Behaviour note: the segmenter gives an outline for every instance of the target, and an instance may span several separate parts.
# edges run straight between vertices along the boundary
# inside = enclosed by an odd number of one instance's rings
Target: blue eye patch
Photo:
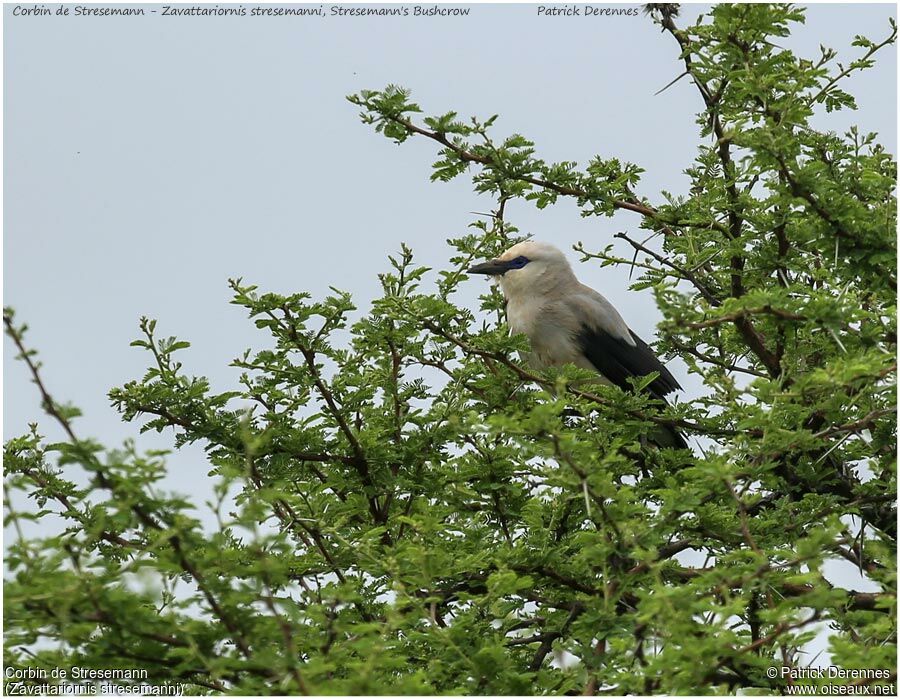
[[[521,269],[530,262],[529,258],[522,256],[518,257],[506,262],[507,269]]]

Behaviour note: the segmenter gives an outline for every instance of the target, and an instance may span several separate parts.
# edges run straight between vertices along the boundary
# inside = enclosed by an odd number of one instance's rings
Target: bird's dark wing
[[[576,338],[583,353],[601,374],[614,384],[625,390],[632,388],[627,378],[634,377],[642,377],[654,372],[659,374],[648,387],[651,394],[660,399],[675,390],[681,388],[675,378],[656,356],[650,347],[629,329],[629,332],[634,341],[633,345],[598,328],[584,325]]]

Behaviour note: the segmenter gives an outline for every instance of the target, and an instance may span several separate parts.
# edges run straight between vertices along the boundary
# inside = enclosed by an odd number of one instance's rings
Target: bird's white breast
[[[529,339],[532,353],[525,359],[533,366],[541,368],[572,363],[587,369],[594,370],[591,364],[586,361],[579,347],[573,324],[561,317],[565,310],[551,305],[529,302],[522,303],[509,300],[507,307],[507,318],[511,334],[525,334]]]

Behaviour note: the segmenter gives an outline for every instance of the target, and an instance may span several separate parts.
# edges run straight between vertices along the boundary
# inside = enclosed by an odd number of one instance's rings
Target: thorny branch
[[[188,558],[182,544],[178,533],[167,535],[166,540],[182,569],[192,577],[215,615],[223,624],[244,656],[249,657],[251,653],[249,643],[229,614],[222,607],[207,585],[204,577]],[[77,448],[82,443],[76,436],[69,420],[60,412],[45,386],[30,352],[25,348],[21,335],[15,327],[10,316],[4,313],[4,324],[7,332],[20,352],[20,356],[26,364],[41,395],[44,408],[50,416],[54,418],[68,436],[73,446]],[[122,496],[123,502],[130,502],[130,508],[137,518],[146,528],[157,531],[167,530],[178,532],[169,525],[164,526],[140,505],[127,496]],[[83,455],[91,462],[91,470],[95,475],[99,485],[114,495],[119,495],[119,490],[93,455],[87,452]]]

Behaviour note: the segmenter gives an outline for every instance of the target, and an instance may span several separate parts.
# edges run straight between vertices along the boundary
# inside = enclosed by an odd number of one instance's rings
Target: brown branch
[[[65,509],[65,514],[69,515],[84,527],[87,528],[87,519],[78,511],[65,494],[51,489],[49,482],[33,470],[30,469],[24,472],[35,484],[46,491],[48,495],[62,505]],[[128,540],[114,533],[107,530],[101,530],[98,534],[99,538],[108,542],[124,548],[140,549],[144,545],[140,542]]]
[[[860,69],[860,64],[868,60],[875,53],[886,46],[893,43],[897,35],[896,25],[894,25],[890,34],[885,40],[880,43],[870,46],[868,51],[859,59],[853,62],[845,69],[833,77],[814,95],[809,98],[807,102],[810,105],[814,104],[822,99],[833,86],[838,82],[849,75],[855,70]]]
[[[664,14],[659,22],[677,41],[682,51],[682,58],[686,69],[691,75],[700,92],[710,118],[710,123],[717,140],[716,144],[718,156],[723,168],[723,176],[729,204],[728,215],[728,235],[734,241],[739,240],[742,234],[743,220],[739,213],[740,196],[737,190],[734,164],[731,156],[729,139],[726,135],[717,110],[718,103],[724,93],[725,83],[721,84],[719,89],[713,95],[708,87],[693,71],[691,56],[692,44],[683,33],[677,28],[669,14]],[[739,333],[751,350],[763,364],[772,377],[781,376],[781,366],[779,353],[774,353],[767,349],[763,336],[755,329],[751,321],[745,315],[733,319]],[[744,294],[743,283],[744,258],[734,254],[731,258],[732,297],[740,297]],[[737,44],[746,55],[747,47]]]
[[[533,643],[548,641],[552,642],[554,640],[558,638],[563,634],[559,631],[539,633],[529,637],[516,638],[506,642],[504,646],[513,647],[521,645],[527,645]]]
[[[701,352],[694,347],[682,343],[671,337],[670,342],[680,351],[689,354],[706,363],[718,366],[728,371],[732,371],[739,372],[758,377],[768,378],[768,374],[746,367],[742,367],[734,363],[729,363],[715,358]]]
[[[581,695],[588,696],[592,696],[596,694],[599,682],[598,676],[596,672],[591,672],[589,675],[589,679]],[[602,657],[606,652],[606,642],[605,637],[601,639],[597,639],[594,649],[593,655],[598,658]]]
[[[732,483],[726,479],[725,484],[728,489],[738,508],[741,526],[741,530],[744,540],[753,551],[759,556],[765,558],[765,554],[761,551],[749,529],[747,509],[744,502],[734,489]]]
[[[382,114],[384,118],[402,126],[410,132],[426,137],[440,144],[458,156],[463,162],[474,163],[500,171],[509,179],[525,182],[565,196],[571,196],[588,200],[595,200],[596,196],[587,191],[563,185],[528,175],[505,172],[496,160],[471,152],[449,140],[445,133],[431,131],[415,124],[410,120],[394,115]],[[654,208],[635,200],[615,199],[611,201],[613,208],[635,212],[646,218],[656,221],[666,235],[675,235],[670,227],[662,220],[658,211]],[[724,227],[714,221],[699,225],[681,221],[670,225],[711,228],[724,231]]]
[[[775,154],[776,159],[779,164],[779,172],[787,182],[792,194],[796,197],[802,199],[807,202],[814,212],[834,229],[835,234],[840,237],[848,237],[848,233],[833,218],[824,208],[815,196],[798,182],[788,167],[782,155]]]
[[[782,622],[776,625],[774,629],[770,634],[755,641],[737,650],[737,654],[742,654],[754,650],[759,647],[769,645],[779,638],[783,634],[803,627],[818,620],[819,618],[819,613],[816,609],[808,619],[789,624]]]
[[[73,618],[69,616],[65,620],[61,619],[54,609],[45,602],[37,603],[30,601],[25,601],[25,608],[32,611],[38,611],[47,615],[54,619],[59,626],[71,627],[72,622],[81,620],[114,626],[120,630],[141,638],[154,641],[167,646],[181,649],[193,647],[190,643],[169,635],[138,631],[132,628],[119,625],[117,621],[102,610],[96,611],[92,614],[83,614]],[[201,679],[195,675],[205,674],[209,670],[183,669],[178,678],[194,684],[221,692],[227,691],[226,686],[214,679]],[[171,668],[184,662],[183,657],[173,661],[160,655],[148,656],[141,656],[132,653],[123,648],[120,644],[116,644],[116,650],[122,657],[156,664]],[[69,615],[73,615],[74,611],[71,607],[67,610]]]
[[[446,331],[427,318],[417,317],[416,319],[428,330],[452,343],[468,354],[480,357],[485,360],[490,370],[497,374],[492,362],[497,362],[510,370],[521,379],[533,382],[552,390],[556,385],[551,381],[526,370],[502,354],[484,350],[474,347]],[[684,420],[675,420],[652,415],[648,415],[636,410],[627,410],[630,416],[660,425],[691,430],[705,435],[732,436],[738,433],[733,430],[710,428]],[[598,395],[568,385],[565,390],[574,395],[600,405],[609,405],[609,401]],[[744,433],[762,435],[759,430]]]
[[[721,301],[717,297],[707,285],[696,277],[692,272],[676,264],[667,258],[646,247],[637,241],[633,240],[623,232],[618,232],[613,237],[623,239],[629,243],[636,251],[640,251],[651,256],[655,260],[675,271],[680,277],[687,281],[691,282],[700,293],[712,306],[717,307],[721,305]]]
[[[894,597],[890,594],[878,592],[862,592],[850,590],[841,590],[847,594],[848,600],[845,608],[849,611],[873,611],[891,614],[890,605],[882,605],[881,603]],[[777,588],[785,597],[793,597],[805,595],[815,590],[812,585],[785,583]],[[835,589],[829,584],[829,589]]]
[[[293,636],[293,630],[291,626],[277,610],[274,603],[268,581],[266,581],[267,590],[267,594],[263,596],[263,600],[266,606],[276,621],[281,631],[287,654],[291,660],[290,672],[295,684],[303,695],[310,695],[311,691],[305,681],[296,665],[297,657],[297,651]],[[264,572],[264,576],[268,579],[268,574]]]
[[[176,534],[166,538],[169,544],[183,570],[194,578],[198,588],[204,596],[213,611],[228,631],[235,643],[246,657],[250,657],[250,647],[235,623],[224,611],[206,585],[203,577],[188,559],[182,547],[180,537]],[[75,447],[82,443],[76,436],[69,420],[60,413],[43,383],[36,366],[25,348],[20,335],[13,325],[11,316],[4,314],[4,323],[7,333],[13,340],[32,375],[33,381],[40,391],[44,408],[61,426]],[[144,526],[155,531],[163,531],[170,527],[165,527],[139,504],[131,501],[129,508]],[[91,470],[95,474],[98,484],[115,496],[119,493],[114,482],[108,477],[102,467],[93,456],[88,454],[87,458],[91,461]],[[132,498],[123,498],[123,502],[129,502]]]
[[[337,423],[340,430],[344,435],[359,462],[365,462],[365,453],[355,433],[350,427],[336,403],[334,396],[323,380],[316,364],[315,352],[301,342],[293,326],[289,309],[285,308],[284,311],[289,322],[287,328],[289,335],[297,348],[302,354],[313,379],[314,384],[332,416]]]
[[[737,322],[745,319],[749,316],[758,315],[771,315],[785,320],[802,321],[809,320],[806,316],[775,308],[769,305],[760,307],[745,309],[704,321],[684,324],[687,328],[700,329],[717,325],[733,321]]]
[[[847,432],[852,433],[870,427],[877,419],[886,415],[895,414],[897,411],[897,406],[891,406],[884,409],[879,409],[873,410],[861,418],[855,421],[823,430],[814,434],[815,438],[825,438],[833,435]]]
[[[529,671],[533,672],[537,672],[552,649],[552,645],[555,640],[565,635],[571,625],[580,615],[586,611],[587,607],[576,602],[572,604],[569,615],[560,630],[549,634],[545,634],[541,640],[541,644],[537,650],[529,666]]]
[[[602,591],[560,573],[546,566],[511,565],[510,569],[516,572],[527,574],[534,573],[541,575],[558,583],[570,589],[590,595],[600,595]]]
[[[365,452],[355,433],[346,420],[332,392],[323,379],[316,364],[316,352],[302,342],[294,326],[293,317],[288,306],[283,305],[284,322],[270,311],[266,312],[287,334],[290,340],[302,355],[318,392],[329,412],[337,424],[340,431],[348,441],[355,458],[350,462],[360,477],[363,484],[370,492],[366,494],[373,520],[378,524],[385,524],[384,516],[375,496],[375,484],[372,478]]]
[[[688,38],[675,25],[671,14],[663,14],[660,20],[661,26],[674,37],[681,49],[681,56],[686,72],[690,74],[701,95],[708,113],[713,131],[717,140],[716,146],[720,161],[723,167],[723,176],[729,201],[727,233],[732,240],[740,239],[743,221],[737,210],[739,199],[734,176],[734,165],[731,157],[729,141],[725,134],[717,109],[719,101],[724,93],[725,84],[724,80],[715,93],[711,92],[708,85],[699,78],[694,71],[693,63],[691,55],[692,45]],[[732,278],[735,286],[740,289],[739,275],[743,265],[743,259],[736,257],[732,257],[732,266],[735,271]],[[742,295],[734,290],[733,295],[737,296]]]

